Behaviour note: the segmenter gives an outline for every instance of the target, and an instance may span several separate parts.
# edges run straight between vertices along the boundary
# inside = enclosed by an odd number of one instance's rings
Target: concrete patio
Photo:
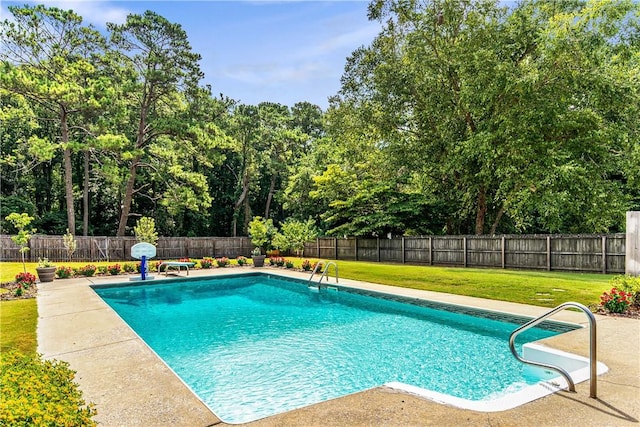
[[[65,360],[76,373],[76,379],[86,401],[95,403],[99,414],[95,418],[102,426],[199,426],[224,425],[120,318],[90,289],[91,284],[121,283],[129,280],[126,276],[60,280],[38,285],[38,350],[46,358]],[[427,425],[518,426],[546,426],[569,425],[592,426],[631,426],[640,423],[640,320],[598,316],[598,360],[609,366],[609,372],[598,377],[598,399],[589,398],[589,381],[576,384],[577,393],[559,392],[511,410],[487,413],[465,410],[443,405],[409,394],[382,387],[317,404],[247,424],[253,426],[423,426]],[[537,317],[549,310],[539,307],[378,285],[341,279],[341,284],[433,300]],[[589,345],[588,327],[545,340],[546,346],[588,357]],[[190,277],[231,274],[256,270],[246,267],[192,271]],[[553,319],[582,324],[588,323],[584,313],[564,311],[555,315]],[[308,278],[308,274],[271,269],[263,269],[269,273]],[[167,279],[157,275],[154,282]]]

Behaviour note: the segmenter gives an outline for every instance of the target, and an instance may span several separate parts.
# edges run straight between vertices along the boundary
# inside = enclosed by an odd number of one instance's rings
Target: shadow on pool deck
[[[98,412],[96,419],[102,426],[225,426],[98,296],[88,287],[92,283],[117,283],[127,281],[127,277],[60,280],[38,285],[38,351],[46,357],[69,361],[86,401],[95,402]],[[589,398],[589,381],[575,385],[577,393],[559,392],[508,411],[483,413],[446,406],[412,395],[382,387],[317,404],[247,424],[251,426],[406,426],[445,425],[498,426],[556,426],[563,425],[598,426],[623,426],[640,424],[640,320],[598,316],[598,360],[609,366],[609,372],[598,377],[598,399]],[[371,284],[341,279],[341,284],[426,298],[439,301],[534,316],[548,312],[545,308]],[[545,345],[587,357],[590,345],[588,327],[545,340]],[[218,269],[206,271],[193,271],[190,277],[257,271],[250,268]],[[552,318],[582,324],[588,323],[584,313],[564,311]],[[264,269],[265,272],[307,278],[307,274]]]

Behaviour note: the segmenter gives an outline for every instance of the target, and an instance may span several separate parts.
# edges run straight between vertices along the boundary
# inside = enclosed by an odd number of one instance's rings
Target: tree
[[[170,144],[176,149],[183,138],[189,140],[207,136],[204,132],[198,133],[185,118],[188,110],[184,104],[180,105],[185,99],[180,96],[198,96],[199,91],[198,84],[202,76],[198,63],[200,56],[192,51],[185,32],[179,24],[173,24],[164,18],[151,11],[147,11],[142,15],[129,15],[123,25],[108,24],[112,41],[136,72],[137,83],[131,94],[135,99],[136,130],[133,134],[133,146],[128,150],[131,155],[121,207],[121,212],[117,235],[124,236],[134,195],[140,189],[136,187],[136,178],[139,168],[146,166],[144,159],[155,151],[155,155],[167,151],[162,149],[163,144]],[[187,183],[186,188],[173,185],[168,189],[169,194],[178,198],[177,203],[199,205],[199,200],[189,189],[195,186],[200,187],[199,196],[205,206],[211,201],[206,198],[206,184],[198,174],[192,174],[178,163],[172,163],[166,170],[172,175]]]
[[[253,218],[248,227],[249,235],[255,247],[265,252],[271,248],[271,242],[278,229],[274,225],[272,219],[265,219],[259,216]]]
[[[83,26],[81,17],[71,11],[64,11],[54,7],[48,8],[43,5],[18,7],[8,6],[14,20],[4,20],[0,26],[2,70],[0,83],[3,88],[21,95],[39,105],[47,115],[39,120],[55,120],[58,125],[58,141],[37,140],[41,152],[52,152],[51,144],[62,149],[64,158],[65,196],[68,227],[71,232],[75,233],[75,221],[70,120],[73,116],[87,109],[99,108],[102,102],[100,91],[105,85],[102,79],[92,77],[95,69],[90,57],[104,46],[103,36],[90,26]]]
[[[33,220],[34,218],[25,213],[19,213],[14,212],[5,217],[5,220],[9,221],[15,228],[17,231],[17,235],[11,237],[12,241],[20,247],[19,251],[21,254],[24,272],[26,273],[25,255],[30,249],[28,246],[29,240],[31,236],[36,230],[27,228]]]
[[[158,234],[156,230],[155,223],[155,219],[148,217],[141,217],[134,228],[135,235],[138,242],[146,242],[151,244],[155,246],[158,240]]]
[[[297,256],[303,256],[304,246],[305,243],[313,241],[318,235],[318,231],[313,220],[309,219],[305,222],[293,219],[288,219],[281,224],[280,231],[275,234],[272,243],[275,248],[281,250],[287,250],[291,249],[295,251]]]
[[[331,114],[342,119],[335,127],[348,132],[329,133],[350,147],[364,128],[372,130],[361,138],[371,141],[370,149],[382,154],[389,169],[407,177],[427,198],[450,202],[445,225],[448,232],[496,233],[505,216],[517,231],[536,230],[606,231],[620,223],[626,202],[621,183],[609,178],[619,169],[626,135],[636,126],[629,123],[629,104],[638,105],[637,91],[628,86],[637,82],[631,52],[638,49],[623,29],[636,26],[638,6],[630,2],[563,2],[525,1],[512,8],[501,7],[498,2],[485,0],[462,2],[451,0],[422,2],[383,0],[370,4],[370,18],[386,23],[383,31],[370,46],[355,51],[347,63],[339,96],[332,100]]]
[[[63,236],[63,243],[65,248],[67,252],[69,262],[71,262],[73,254],[75,251],[77,247],[77,243],[73,234],[67,229],[67,233]]]

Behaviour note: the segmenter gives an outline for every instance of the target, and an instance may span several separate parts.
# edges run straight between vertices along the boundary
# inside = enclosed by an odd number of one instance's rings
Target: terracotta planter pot
[[[55,276],[56,267],[38,267],[36,269],[40,282],[44,283],[45,282],[51,282],[54,280]]]
[[[259,256],[253,255],[252,258],[254,267],[263,267],[266,256],[264,255],[257,255]]]

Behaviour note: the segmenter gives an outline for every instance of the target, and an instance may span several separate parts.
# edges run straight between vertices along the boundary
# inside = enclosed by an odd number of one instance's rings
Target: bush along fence
[[[236,258],[238,256],[250,256],[253,248],[250,238],[246,237],[160,237],[157,243],[157,259],[177,259],[187,257],[193,258],[218,257]],[[134,260],[131,256],[131,247],[137,243],[136,237],[114,237],[94,236],[88,237],[76,236],[77,247],[72,256],[72,261],[119,261]],[[69,260],[62,236],[34,235],[29,242],[29,250],[26,255],[27,261],[36,262],[42,258],[47,258],[51,261],[57,262]],[[0,235],[0,260],[5,261],[22,261],[18,246],[12,241],[9,235]]]
[[[510,235],[488,236],[443,236],[380,238],[343,238],[321,237],[312,242],[305,244],[304,256],[325,259],[403,263],[444,266],[571,271],[625,274],[625,233],[601,235]]]

